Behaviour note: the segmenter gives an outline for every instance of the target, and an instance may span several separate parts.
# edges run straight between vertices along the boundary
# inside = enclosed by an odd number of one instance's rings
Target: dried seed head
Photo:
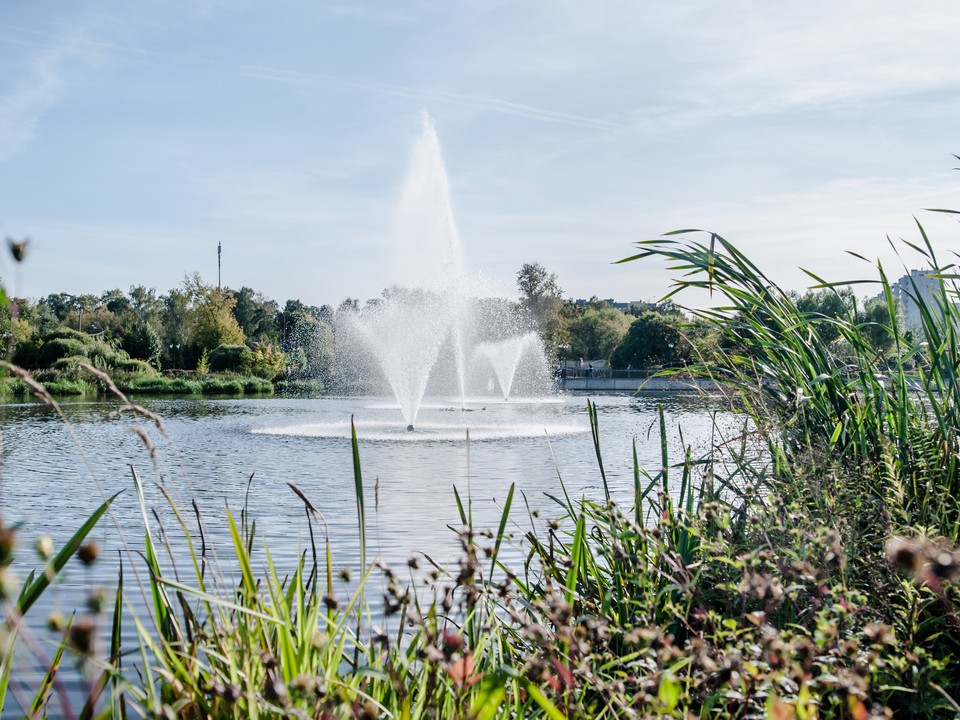
[[[48,629],[52,632],[57,633],[63,632],[66,627],[67,622],[65,617],[60,611],[53,611],[48,615],[46,624]]]
[[[27,249],[30,239],[28,238],[19,241],[18,242],[8,236],[7,243],[14,261],[18,263],[23,261],[26,255]]]
[[[99,548],[96,542],[92,541],[80,546],[77,551],[77,558],[86,566],[90,566],[96,562],[99,554]]]
[[[870,623],[864,629],[864,635],[871,641],[878,644],[889,645],[894,644],[895,640],[892,632],[888,625],[876,623]]]
[[[453,653],[462,650],[465,646],[465,640],[461,635],[448,631],[444,631],[443,636],[443,649],[444,653],[447,658],[451,657]]]
[[[0,570],[0,600],[12,600],[16,598],[19,593],[20,587],[19,577],[8,567],[2,567]]]
[[[90,593],[87,599],[87,607],[92,613],[97,614],[102,613],[107,604],[107,591],[103,588],[93,588]]]
[[[34,547],[37,552],[43,560],[48,560],[53,556],[55,548],[53,538],[49,535],[40,535],[36,540]]]
[[[2,521],[0,521],[0,568],[9,565],[13,558],[13,550],[15,546],[15,534],[13,530],[3,525]]]
[[[69,632],[69,641],[72,647],[79,653],[83,655],[88,655],[92,654],[94,645],[96,625],[92,617],[83,617],[74,623]]]

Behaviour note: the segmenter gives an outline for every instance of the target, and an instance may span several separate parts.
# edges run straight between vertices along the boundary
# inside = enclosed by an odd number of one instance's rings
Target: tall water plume
[[[464,271],[461,243],[451,206],[449,182],[434,124],[424,111],[419,134],[413,144],[399,203],[396,238],[398,243],[394,269],[399,284],[385,291],[382,298],[349,315],[357,333],[389,384],[409,428],[413,428],[428,385],[443,385],[445,378],[454,382],[461,407],[465,408],[468,391],[480,389],[487,396],[498,384],[502,397],[509,398],[521,358],[532,358],[531,365],[545,370],[534,374],[546,376],[540,339],[519,321],[515,304],[477,276],[468,276]],[[528,350],[537,345],[537,353]]]

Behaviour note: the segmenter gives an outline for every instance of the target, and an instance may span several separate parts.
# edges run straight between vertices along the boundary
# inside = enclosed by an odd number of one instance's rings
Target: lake
[[[123,491],[91,536],[101,547],[101,560],[89,569],[72,560],[58,585],[31,614],[33,625],[41,625],[47,613],[81,607],[91,586],[116,587],[118,561],[122,558],[129,602],[143,608],[134,571],[144,573],[142,560],[124,548],[143,549],[143,527],[130,474],[135,470],[143,480],[148,507],[156,510],[184,571],[188,562],[176,520],[156,483],[164,485],[194,527],[191,501],[196,501],[202,515],[207,543],[228,555],[229,534],[223,508],[229,506],[237,519],[246,504],[280,569],[290,567],[309,542],[304,505],[287,484],[295,483],[322,513],[329,529],[336,567],[359,568],[359,545],[350,430],[352,418],[358,438],[366,501],[368,556],[392,565],[403,565],[414,551],[428,554],[441,564],[455,561],[459,542],[451,528],[460,526],[453,488],[471,500],[475,527],[496,530],[511,483],[517,488],[509,530],[520,536],[530,525],[523,499],[546,518],[558,516],[562,510],[547,495],[561,495],[561,477],[570,498],[603,499],[603,487],[590,431],[586,396],[560,395],[534,399],[426,399],[411,433],[390,398],[141,399],[144,406],[162,419],[163,433],[143,417],[110,415],[119,405],[108,401],[63,402],[64,421],[51,409],[35,402],[0,406],[3,449],[0,494],[5,522],[21,524],[15,570],[22,579],[38,562],[30,544],[39,534],[52,534],[58,547],[108,495]],[[650,393],[638,396],[595,395],[604,464],[613,497],[628,503],[632,493],[634,440],[641,466],[654,475],[661,466],[658,407],[664,408],[673,462],[681,460],[684,445],[698,457],[715,444],[742,431],[743,422],[718,394]],[[145,431],[155,448],[155,461],[143,440],[133,429]],[[125,625],[125,646],[134,646],[132,622]]]

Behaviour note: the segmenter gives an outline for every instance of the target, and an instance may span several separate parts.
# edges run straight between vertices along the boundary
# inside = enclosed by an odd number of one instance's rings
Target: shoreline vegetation
[[[674,290],[709,289],[719,305],[696,312],[698,325],[717,335],[719,351],[682,370],[719,382],[750,420],[741,437],[728,439],[702,457],[670,457],[665,439],[668,418],[660,411],[661,467],[647,470],[634,462],[632,497],[628,503],[613,503],[603,468],[602,416],[587,402],[603,497],[570,498],[561,478],[546,510],[508,488],[498,529],[473,527],[470,497],[455,487],[451,516],[462,553],[446,564],[412,558],[405,569],[382,566],[366,532],[377,505],[369,503],[355,433],[352,444],[360,565],[338,571],[319,500],[290,485],[302,501],[311,543],[292,567],[276,567],[249,507],[231,507],[219,518],[169,502],[178,526],[160,530],[145,503],[140,477],[132,477],[143,516],[144,538],[126,549],[122,571],[140,567],[148,610],[131,619],[120,585],[54,628],[61,640],[49,653],[37,654],[14,638],[31,630],[22,620],[75,553],[83,563],[97,561],[87,537],[110,498],[59,552],[38,541],[42,565],[20,585],[5,576],[0,691],[27,716],[210,718],[639,718],[650,717],[825,718],[950,717],[960,712],[960,503],[960,318],[957,265],[940,261],[920,227],[921,241],[908,247],[924,261],[937,289],[910,295],[922,312],[919,328],[905,330],[883,267],[873,268],[886,315],[852,305],[837,315],[804,309],[729,242],[709,232],[702,241],[689,230],[640,244],[634,260],[664,260],[680,277]],[[90,695],[84,707],[72,707],[53,679],[68,657],[85,669]],[[143,441],[163,429],[162,420],[111,388],[124,409],[144,417]],[[15,525],[0,530],[0,570],[29,543],[15,544]],[[15,662],[35,664],[44,680],[26,689],[10,674]],[[229,527],[231,547],[207,548],[204,528],[215,522]],[[121,647],[120,627],[135,622],[139,647]],[[815,279],[820,292],[841,294],[850,284]],[[506,545],[519,549],[517,565],[504,562]],[[383,612],[373,610],[368,598],[381,593]],[[172,547],[186,544],[189,556],[174,558]],[[90,641],[105,628],[108,648]]]
[[[124,393],[130,395],[196,396],[248,396],[297,395],[320,396],[326,392],[321,380],[268,380],[261,377],[231,373],[199,375],[192,371],[178,371],[170,373],[132,374],[111,371],[110,376],[115,386]],[[62,398],[74,396],[103,398],[110,396],[110,389],[94,375],[76,369],[68,371],[40,371],[32,374],[33,378],[40,382],[51,396]],[[33,391],[24,380],[16,376],[0,377],[0,399],[25,398],[33,395]]]

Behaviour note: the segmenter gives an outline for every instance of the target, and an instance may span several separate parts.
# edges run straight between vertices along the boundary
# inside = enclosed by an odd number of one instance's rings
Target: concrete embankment
[[[562,390],[569,391],[618,392],[654,391],[715,391],[720,389],[719,384],[711,380],[687,378],[626,378],[592,377],[579,376],[581,377],[567,377],[559,379],[559,385]]]

